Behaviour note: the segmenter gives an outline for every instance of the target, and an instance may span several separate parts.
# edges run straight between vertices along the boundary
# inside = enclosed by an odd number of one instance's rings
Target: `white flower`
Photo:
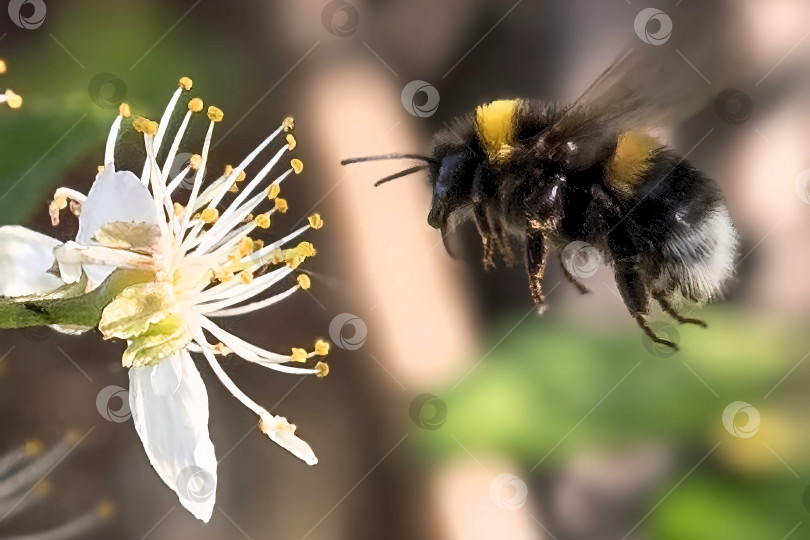
[[[309,228],[319,229],[323,223],[317,213],[309,218],[309,224],[266,246],[248,236],[256,229],[268,228],[271,214],[287,211],[286,201],[278,197],[281,181],[303,169],[300,160],[282,161],[295,144],[290,117],[235,167],[228,166],[223,174],[203,189],[203,182],[214,125],[224,116],[215,106],[207,109],[209,124],[201,150],[178,175],[168,178],[191,118],[204,109],[200,98],[190,99],[161,169],[155,158],[163,145],[174,110],[192,83],[184,77],[158,124],[141,117],[131,123],[143,136],[147,158],[140,178],[131,172],[115,170],[115,148],[122,125],[130,116],[129,106],[122,105],[107,140],[104,164],[87,196],[67,188],[57,189],[49,210],[55,226],[61,210],[69,206],[80,222],[76,240],[65,244],[21,227],[0,227],[0,293],[10,297],[51,290],[63,282],[76,282],[84,272],[90,288],[96,287],[116,269],[148,270],[154,279],[126,288],[105,307],[98,327],[104,337],[128,340],[122,363],[129,368],[131,408],[135,425],[153,467],[168,486],[177,492],[182,504],[197,517],[207,522],[213,510],[217,463],[208,432],[208,403],[206,389],[189,353],[202,354],[228,390],[259,417],[259,428],[271,439],[310,465],[318,462],[310,446],[295,435],[295,426],[264,409],[241,391],[222,369],[214,355],[234,353],[243,359],[285,373],[325,375],[329,367],[315,358],[327,355],[329,345],[319,340],[313,352],[293,348],[291,354],[275,354],[245,341],[218,326],[213,319],[249,313],[271,305],[310,285],[308,275],[299,274],[295,285],[273,296],[249,302],[292,274],[304,259],[316,254],[310,242],[284,247]],[[244,170],[273,142],[283,137],[279,150],[248,182]],[[186,206],[173,201],[172,197],[190,173],[194,175]],[[45,272],[57,262],[62,280]],[[253,216],[266,200],[273,204],[271,209]],[[229,205],[222,204],[227,192],[238,192]],[[283,168],[268,185],[264,178]]]

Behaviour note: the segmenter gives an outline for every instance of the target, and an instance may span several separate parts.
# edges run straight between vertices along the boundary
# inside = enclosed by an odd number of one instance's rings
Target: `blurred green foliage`
[[[810,445],[806,430],[810,405],[805,391],[809,365],[798,368],[785,378],[807,352],[800,347],[802,333],[785,330],[786,325],[741,315],[726,308],[711,308],[702,313],[711,324],[708,330],[678,325],[680,353],[655,348],[638,332],[602,331],[582,328],[544,317],[542,323],[530,320],[519,325],[455,388],[437,392],[448,408],[446,422],[436,431],[419,430],[419,448],[429,461],[466,457],[456,439],[475,456],[504,456],[521,465],[528,475],[552,471],[581,451],[619,450],[645,443],[665,444],[677,458],[669,483],[649,503],[650,508],[719,442],[716,451],[690,475],[652,515],[647,524],[656,539],[715,540],[719,538],[770,538],[788,533],[803,516],[802,495],[807,483],[795,477],[783,460],[802,478],[810,472],[806,458]],[[762,413],[759,431],[751,438],[735,438],[722,427],[723,410],[735,400],[750,403]],[[509,331],[515,321],[506,321],[493,331],[493,346]]]

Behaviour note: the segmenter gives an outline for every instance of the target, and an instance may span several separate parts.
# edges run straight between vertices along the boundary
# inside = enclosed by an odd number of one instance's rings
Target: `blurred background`
[[[316,539],[781,539],[810,537],[809,323],[810,122],[810,4],[797,0],[686,1],[592,0],[181,1],[13,0],[0,15],[0,56],[8,65],[0,84],[24,97],[21,109],[0,108],[0,224],[23,224],[66,241],[77,233],[74,219],[52,229],[46,208],[57,185],[88,191],[100,163],[109,125],[124,99],[135,113],[158,118],[181,76],[193,78],[195,94],[225,110],[225,120],[213,139],[212,171],[240,159],[292,113],[305,172],[283,188],[291,211],[273,223],[268,238],[281,237],[317,209],[327,224],[312,240],[320,254],[306,265],[313,277],[312,294],[296,296],[268,312],[233,320],[230,330],[271,350],[285,350],[318,337],[332,339],[331,373],[325,380],[272,374],[230,357],[223,366],[244,390],[261,404],[293,421],[321,459],[311,468],[260,436],[253,416],[224,390],[206,366],[198,364],[210,394],[211,434],[220,462],[216,510],[208,526],[192,518],[152,470],[122,404],[128,377],[120,362],[123,343],[103,342],[96,332],[71,337],[41,329],[0,332],[0,537],[155,539],[181,538]],[[419,174],[375,189],[372,182],[397,170],[393,164],[339,167],[342,158],[395,151],[429,152],[431,134],[483,102],[519,96],[571,102],[615,59],[651,47],[675,60],[706,97],[687,120],[658,134],[720,185],[741,236],[736,278],[725,300],[695,312],[710,329],[676,326],[656,312],[655,330],[682,346],[676,355],[645,340],[619,298],[610,269],[581,252],[572,261],[592,294],[579,296],[552,258],[544,285],[551,309],[537,317],[522,267],[482,271],[480,242],[472,226],[458,231],[461,261],[446,254],[439,233],[426,225],[430,188]],[[704,44],[714,49],[714,63],[702,63]],[[713,30],[707,37],[693,34],[696,23]]]

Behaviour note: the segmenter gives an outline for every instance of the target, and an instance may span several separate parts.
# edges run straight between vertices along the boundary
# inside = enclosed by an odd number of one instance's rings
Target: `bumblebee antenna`
[[[341,161],[341,165],[346,165],[356,163],[382,160],[403,159],[415,159],[427,162],[428,163],[438,164],[438,160],[428,156],[413,154],[392,153],[381,155],[345,159]]]
[[[383,178],[375,183],[374,186],[376,187],[382,184],[401,177],[406,176],[427,168],[429,165],[419,165],[401,171]]]

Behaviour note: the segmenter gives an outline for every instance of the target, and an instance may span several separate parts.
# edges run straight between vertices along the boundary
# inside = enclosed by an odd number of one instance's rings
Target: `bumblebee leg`
[[[639,326],[652,341],[672,348],[677,351],[678,347],[676,343],[658,337],[649,326],[646,318],[650,310],[650,300],[648,292],[636,262],[618,261],[615,266],[615,279],[625,304]]]
[[[564,275],[567,280],[576,287],[578,291],[582,294],[587,294],[591,292],[591,290],[576,279],[568,270],[563,261],[560,257],[560,265],[562,269]]]
[[[547,307],[542,291],[542,281],[545,268],[546,258],[546,248],[544,239],[541,233],[535,230],[529,229],[527,233],[526,260],[529,285],[532,296],[539,313],[543,313]]]
[[[493,233],[494,246],[498,251],[507,267],[513,267],[515,263],[515,257],[512,251],[506,234],[498,214],[495,201],[490,201],[487,207],[487,214],[490,228]]]
[[[473,212],[475,224],[482,240],[483,250],[483,266],[487,270],[495,266],[493,258],[494,254],[494,237],[491,229],[489,223],[487,207],[485,202],[475,202]]]
[[[680,324],[694,324],[704,328],[708,328],[708,324],[701,320],[692,318],[687,318],[680,315],[666,298],[662,292],[654,292],[653,296],[659,304],[664,312],[665,312]]]

